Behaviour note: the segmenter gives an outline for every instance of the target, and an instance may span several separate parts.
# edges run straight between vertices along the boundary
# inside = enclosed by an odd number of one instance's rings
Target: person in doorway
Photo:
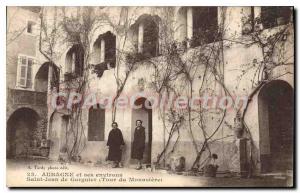
[[[125,144],[124,141],[122,133],[118,126],[117,122],[113,122],[112,125],[112,129],[109,133],[108,141],[107,142],[107,146],[109,147],[109,151],[107,159],[110,161],[114,161],[114,165],[113,168],[115,168],[120,167],[119,163],[120,163],[122,155],[122,150]]]
[[[145,147],[145,129],[142,125],[142,121],[140,120],[136,120],[136,127],[134,133],[133,145],[132,150],[132,156],[131,154],[132,159],[137,159],[138,161],[138,167],[135,169],[139,170],[142,169],[142,163],[143,155]]]

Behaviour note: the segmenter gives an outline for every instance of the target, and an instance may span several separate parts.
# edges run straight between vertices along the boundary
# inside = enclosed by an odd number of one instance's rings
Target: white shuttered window
[[[17,80],[17,87],[28,88],[32,89],[32,68],[34,63],[34,59],[26,56],[19,56],[18,59],[18,63]]]

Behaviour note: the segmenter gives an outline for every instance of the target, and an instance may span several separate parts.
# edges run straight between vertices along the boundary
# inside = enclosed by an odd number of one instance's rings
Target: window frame
[[[31,20],[27,20],[26,23],[26,27],[25,31],[27,35],[34,36],[35,36],[34,31],[34,25],[36,25],[36,23],[35,22]],[[31,32],[28,32],[28,25],[31,24]]]
[[[81,49],[79,44],[73,44],[67,51],[65,57],[65,68],[64,66],[65,73],[64,71],[65,78],[66,80],[70,80],[76,78],[83,77],[84,71],[84,52],[82,47]],[[70,77],[66,79],[66,76],[70,76]],[[78,46],[78,48],[75,47]]]
[[[160,47],[160,28],[159,21],[153,16],[148,17],[150,18],[146,18],[142,21],[143,25],[143,40],[142,45],[143,49],[142,50],[142,54],[147,56],[150,58],[154,58],[159,56],[161,48]]]
[[[22,89],[33,90],[34,86],[33,79],[33,65],[37,64],[36,63],[36,58],[34,57],[22,54],[18,54],[17,59],[17,70],[16,85],[15,87],[19,89]],[[31,81],[29,87],[27,86],[28,84],[28,68],[29,60],[32,60],[31,67],[31,77],[29,81]],[[24,84],[21,84],[21,78],[22,80],[21,73],[22,67],[25,67],[25,75],[23,79],[24,79]],[[23,58],[25,58],[26,62],[26,64],[23,64],[22,59]]]
[[[241,20],[242,29],[241,34],[243,35],[247,35],[251,34],[255,31],[255,27],[256,23],[255,22],[256,18],[255,15],[256,11],[255,10],[255,6],[249,6],[250,10],[250,12],[248,16],[245,17],[246,21],[243,21],[243,17]],[[248,25],[246,24],[251,25],[251,29],[249,31],[245,31],[245,25]]]
[[[208,37],[206,37],[207,41],[205,44],[209,44],[214,42],[219,41],[219,7],[213,6],[193,6],[192,8],[191,6],[192,12],[192,37],[191,42],[192,40],[190,47],[193,48],[200,46],[199,42],[198,44],[197,41],[197,34],[199,37],[200,31],[202,34],[205,30],[205,32],[207,36],[212,33],[217,35],[217,37],[211,39]],[[210,24],[210,26],[209,26],[199,23],[198,24],[197,28],[196,29],[195,22],[196,24],[195,17],[201,17],[198,15],[194,15],[198,13],[200,14],[199,12],[195,12],[196,9],[204,9],[202,10],[209,14],[212,14],[212,10],[208,10],[211,9],[216,9],[216,24],[214,25]],[[213,20],[208,18],[210,18],[210,15],[206,15],[206,18],[203,19],[208,20]],[[201,25],[206,27],[205,29],[201,29]],[[216,29],[210,29],[207,27],[213,27]],[[211,30],[215,30],[216,31],[211,31]]]
[[[88,110],[88,122],[87,137],[87,141],[90,142],[101,142],[105,141],[105,120],[106,112],[104,108],[103,107],[102,109],[100,104],[97,104],[97,108],[94,108],[94,106],[91,106]],[[91,113],[95,113],[97,116],[99,113],[103,113],[103,115],[94,121],[98,121],[96,120],[103,122],[103,124],[97,124],[96,127],[96,131],[92,124],[91,117]],[[99,133],[99,139],[96,139],[95,136],[94,136],[98,131]],[[91,132],[92,128],[93,127],[93,132]],[[95,134],[94,135],[90,135],[92,134],[90,133]],[[100,126],[102,125],[102,129]],[[100,119],[103,118],[103,120]],[[97,112],[98,111],[100,112]]]
[[[293,11],[290,6],[264,6],[260,7],[260,17],[261,23],[263,27],[263,29],[271,29],[282,25],[286,25],[291,22],[291,17],[293,13]],[[274,20],[272,24],[269,20],[269,23],[266,22],[268,21],[263,22],[263,21],[268,19],[268,17],[263,19],[263,11],[262,7],[263,8],[269,9],[274,8],[275,10],[274,16],[277,16],[271,19],[273,19]],[[289,9],[289,15],[284,22],[284,24],[278,24],[277,18],[286,18],[282,15],[284,14],[281,12],[284,8]],[[268,24],[268,25],[269,26],[265,26],[264,24]],[[267,13],[269,12],[267,11],[266,11]],[[266,14],[265,12],[264,14]]]

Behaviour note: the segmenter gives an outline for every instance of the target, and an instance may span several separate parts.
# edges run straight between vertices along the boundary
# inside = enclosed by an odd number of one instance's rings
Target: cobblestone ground
[[[62,186],[83,187],[87,186],[100,187],[118,187],[122,186],[145,187],[168,187],[172,186],[179,187],[287,187],[292,185],[291,178],[281,177],[266,176],[247,179],[235,177],[219,177],[213,178],[198,176],[187,176],[167,173],[167,171],[161,170],[151,171],[150,169],[136,170],[133,168],[111,168],[110,165],[105,165],[97,166],[90,164],[80,164],[76,163],[68,164],[62,164],[57,162],[53,162],[37,160],[26,161],[14,160],[7,160],[7,186],[11,187],[20,186],[53,186],[58,187]]]

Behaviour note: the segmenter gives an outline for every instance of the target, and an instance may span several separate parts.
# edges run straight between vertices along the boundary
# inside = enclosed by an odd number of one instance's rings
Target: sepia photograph
[[[6,187],[167,187],[226,188],[230,187],[257,188],[295,188],[295,44],[295,21],[294,6],[177,6],[6,6],[6,73],[6,109]]]

